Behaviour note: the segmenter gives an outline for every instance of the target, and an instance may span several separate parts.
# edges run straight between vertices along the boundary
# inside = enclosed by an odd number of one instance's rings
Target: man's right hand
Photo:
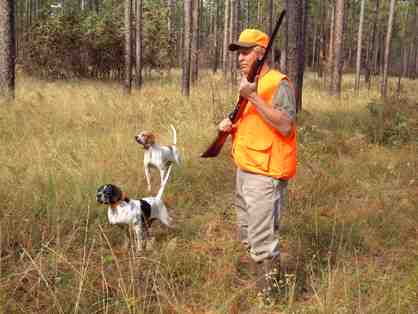
[[[226,118],[220,122],[218,126],[219,131],[229,133],[232,131],[233,127],[233,125],[230,119],[228,118]]]

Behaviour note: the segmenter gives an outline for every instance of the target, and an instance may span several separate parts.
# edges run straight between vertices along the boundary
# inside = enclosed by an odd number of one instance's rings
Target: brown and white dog
[[[176,145],[177,139],[176,130],[172,124],[170,126],[173,132],[173,145],[160,145],[155,142],[155,138],[154,134],[148,131],[143,131],[137,135],[135,137],[136,142],[144,146],[145,151],[144,156],[144,166],[145,174],[149,192],[151,189],[151,183],[150,168],[153,167],[157,168],[159,170],[161,179],[160,184],[160,188],[163,183],[169,167],[173,163],[180,164],[181,160],[181,156],[177,149]]]

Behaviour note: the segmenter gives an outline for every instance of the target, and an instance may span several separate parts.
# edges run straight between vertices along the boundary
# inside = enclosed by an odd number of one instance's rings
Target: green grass
[[[244,253],[236,239],[233,207],[234,166],[229,156],[230,142],[226,144],[219,158],[205,160],[198,157],[216,134],[216,123],[232,109],[235,93],[220,77],[204,73],[188,100],[180,95],[178,72],[170,77],[155,78],[145,84],[144,89],[125,96],[119,84],[88,81],[46,82],[23,76],[18,77],[15,104],[3,103],[0,109],[0,182],[0,313],[294,313],[413,313],[417,312],[418,252],[418,142],[417,81],[403,80],[403,97],[390,97],[386,103],[379,100],[378,87],[361,90],[359,96],[354,95],[352,75],[344,76],[343,93],[339,99],[329,96],[316,76],[308,72],[305,78],[304,107],[298,118],[298,173],[289,188],[288,206],[282,217],[281,245],[290,262],[284,295],[271,307],[261,306],[257,299],[252,277],[236,267],[238,257]],[[171,143],[170,123],[177,127],[178,146],[183,156],[183,165],[174,168],[164,197],[176,222],[174,230],[168,230],[157,223],[152,231],[156,237],[155,249],[139,256],[126,246],[122,229],[107,224],[106,209],[95,202],[95,193],[98,186],[109,182],[119,185],[132,197],[148,196],[142,165],[143,150],[134,140],[134,135],[145,129],[155,131],[159,143]],[[153,178],[155,194],[159,176],[154,171]]]

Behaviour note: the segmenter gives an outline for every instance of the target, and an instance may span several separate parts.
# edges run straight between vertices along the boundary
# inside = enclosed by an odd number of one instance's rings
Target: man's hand
[[[220,122],[218,126],[219,131],[229,133],[232,131],[233,127],[231,120],[228,118],[226,118]]]
[[[245,75],[243,75],[241,79],[239,88],[240,96],[247,99],[251,96],[255,94],[256,94],[257,86],[257,79],[253,82],[255,83],[250,83],[247,79]]]

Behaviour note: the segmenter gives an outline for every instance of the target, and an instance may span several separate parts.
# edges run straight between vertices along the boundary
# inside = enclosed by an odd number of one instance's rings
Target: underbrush
[[[304,110],[298,115],[298,174],[289,186],[287,206],[282,215],[281,248],[286,264],[281,296],[269,307],[260,304],[254,288],[254,279],[248,270],[240,268],[237,261],[246,253],[237,241],[233,206],[234,166],[229,156],[230,142],[226,144],[218,158],[201,160],[200,155],[216,134],[216,123],[231,109],[235,96],[219,76],[205,75],[188,100],[179,95],[177,74],[173,72],[172,77],[155,80],[130,96],[124,95],[120,86],[95,82],[42,82],[25,77],[19,78],[16,103],[0,109],[0,143],[5,149],[0,152],[0,175],[2,182],[0,216],[0,312],[11,313],[348,313],[414,313],[416,309],[418,206],[418,163],[416,82],[405,81],[411,94],[390,98],[385,102],[376,100],[377,85],[371,91],[363,90],[358,98],[349,89],[338,99],[328,96],[315,79],[308,75],[304,92]],[[168,124],[176,126],[179,149],[183,156],[183,164],[174,168],[164,198],[175,221],[175,227],[169,230],[156,223],[151,230],[156,240],[152,250],[138,256],[127,242],[126,230],[108,225],[105,208],[95,202],[95,192],[99,185],[111,182],[121,186],[132,198],[148,196],[142,164],[143,150],[133,139],[139,131],[147,129],[156,133],[158,142],[169,144],[173,138]],[[159,181],[157,173],[153,172],[153,194]]]

